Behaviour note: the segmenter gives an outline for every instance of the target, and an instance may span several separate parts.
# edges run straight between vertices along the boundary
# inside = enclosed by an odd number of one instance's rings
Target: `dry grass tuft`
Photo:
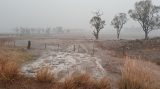
[[[122,77],[120,81],[119,82],[119,89],[156,89],[154,83],[153,74],[152,76],[152,71],[149,67],[150,63],[148,62],[147,62],[140,60],[136,60],[126,59],[124,66],[122,69]]]
[[[55,75],[49,71],[49,68],[43,68],[41,69],[38,71],[37,70],[36,79],[40,82],[49,82],[47,83],[53,82],[54,78],[53,76]]]
[[[18,68],[19,68],[18,64],[10,60],[8,60],[4,58],[2,59],[0,59],[0,80],[2,81],[11,80],[18,76]]]
[[[18,65],[20,65],[32,57],[33,56],[29,54],[29,53],[24,50],[23,50],[16,48],[12,48],[2,47],[4,48],[0,48],[0,89],[23,89],[21,88],[26,86],[28,86],[26,87],[30,86],[30,83],[25,81],[31,80],[29,79],[31,78],[25,78],[25,76],[19,74],[19,70],[20,66]],[[34,82],[33,80],[34,80],[33,78],[32,81],[30,82]],[[25,83],[24,86],[23,85],[23,83]]]
[[[109,80],[107,78],[103,78],[99,80],[95,83],[95,89],[111,89],[111,85]]]
[[[5,48],[0,48],[0,80],[3,81],[7,81],[5,80],[9,81],[12,80],[16,77],[18,76],[18,71],[20,63],[23,63],[20,61],[23,61],[28,56],[26,52],[22,52],[22,51],[18,49],[9,48],[5,47],[7,48],[3,47]]]
[[[71,78],[67,78],[64,82],[64,89],[75,89],[79,88],[84,89],[89,89],[89,87],[90,87],[92,83],[91,84],[92,81],[89,75],[87,74],[81,74],[77,75],[72,75],[72,77]]]
[[[97,81],[91,78],[90,75],[85,73],[85,74],[74,75],[64,81],[64,87],[61,89],[111,89],[111,87],[110,83],[106,78],[102,79],[101,79]]]

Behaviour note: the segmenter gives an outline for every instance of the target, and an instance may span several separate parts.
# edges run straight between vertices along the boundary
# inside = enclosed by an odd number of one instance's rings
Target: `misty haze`
[[[0,0],[0,89],[160,89],[160,16],[160,0]]]

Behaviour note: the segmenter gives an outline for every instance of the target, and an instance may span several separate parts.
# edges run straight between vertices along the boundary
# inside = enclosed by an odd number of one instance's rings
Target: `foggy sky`
[[[0,32],[8,32],[12,30],[16,27],[33,27],[38,28],[38,27],[42,28],[49,27],[62,26],[65,28],[74,28],[90,30],[91,28],[89,22],[93,14],[92,12],[99,10],[103,11],[104,14],[103,17],[106,21],[105,31],[111,31],[112,33],[113,28],[110,24],[110,23],[113,18],[115,14],[122,12],[127,13],[129,9],[133,9],[136,1],[141,1],[139,0],[0,0]],[[126,27],[138,26],[140,25],[135,22],[133,22],[130,18],[128,22],[125,26]],[[160,5],[160,0],[153,0],[154,5],[155,4]]]

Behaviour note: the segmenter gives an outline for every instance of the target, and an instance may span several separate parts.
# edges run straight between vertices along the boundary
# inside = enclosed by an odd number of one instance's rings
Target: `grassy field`
[[[5,89],[112,89],[110,82],[111,82],[109,78],[104,78],[96,80],[91,78],[89,74],[85,73],[74,73],[63,81],[58,81],[50,71],[46,68],[39,71],[38,71],[36,76],[30,78],[25,76],[21,74],[19,74],[19,65],[28,60],[31,59],[31,55],[26,52],[25,50],[5,48],[1,48],[0,59],[0,88]],[[141,61],[143,60],[138,60],[130,59],[126,58],[123,66],[121,70],[121,77],[117,82],[117,87],[120,89],[157,89],[160,87],[159,84],[160,84],[158,74],[160,73],[156,70],[160,67],[158,67],[149,62]]]
[[[111,40],[113,41],[100,41],[96,43],[95,50],[95,57],[102,59],[102,66],[105,70],[106,72],[106,76],[102,78],[93,78],[89,73],[85,72],[78,72],[75,70],[70,76],[66,76],[63,80],[59,80],[56,76],[56,70],[55,73],[48,67],[47,66],[35,72],[35,76],[31,76],[29,77],[22,73],[21,72],[21,67],[25,64],[29,62],[29,63],[35,60],[36,55],[36,59],[44,53],[40,51],[44,51],[47,52],[47,49],[37,49],[33,48],[30,50],[25,49],[27,48],[23,48],[15,47],[17,48],[9,47],[1,47],[0,50],[0,89],[159,89],[160,85],[160,69],[157,61],[152,61],[154,57],[147,57],[149,61],[144,60],[145,57],[137,57],[147,52],[152,52],[153,55],[158,54],[159,47],[156,43],[151,43],[149,44],[154,44],[153,46],[153,47],[144,46],[146,43],[142,46],[143,43],[135,40],[136,41],[115,41]],[[90,54],[92,49],[92,42],[84,41],[80,40],[82,41],[76,41],[75,43],[79,44],[84,51],[80,54]],[[48,41],[50,45],[53,45],[58,42],[60,46],[65,45],[62,51],[67,53],[66,48],[68,51],[68,45],[70,45],[74,44],[72,40],[68,41],[68,40],[61,40],[56,39],[56,41],[50,39],[49,41]],[[128,55],[122,56],[122,51],[121,46],[125,45],[131,49],[128,49]],[[139,51],[141,51],[139,55],[134,55]],[[158,47],[158,48],[154,49],[153,50],[154,46]],[[133,57],[129,56],[131,55],[135,56]],[[135,45],[130,45],[133,43]],[[138,47],[140,48],[136,48],[136,46]],[[72,52],[69,54],[73,54]],[[44,59],[46,58],[42,56]],[[155,41],[158,42],[160,41]],[[57,44],[56,47],[57,49]],[[72,50],[72,45],[71,48]]]

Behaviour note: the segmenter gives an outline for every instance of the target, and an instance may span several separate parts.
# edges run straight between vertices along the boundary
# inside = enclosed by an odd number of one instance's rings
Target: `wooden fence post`
[[[75,46],[74,44],[73,50],[75,53]]]
[[[28,41],[27,49],[30,49],[31,47],[31,41]]]
[[[126,57],[126,47],[124,46],[122,47],[123,57]]]
[[[58,47],[57,51],[59,52],[59,45],[58,43]]]
[[[45,50],[47,47],[46,42],[45,44]]]
[[[9,41],[7,41],[7,45],[9,48]]]
[[[79,53],[80,44],[78,47],[78,51]]]
[[[15,48],[16,45],[15,40],[13,44]]]

